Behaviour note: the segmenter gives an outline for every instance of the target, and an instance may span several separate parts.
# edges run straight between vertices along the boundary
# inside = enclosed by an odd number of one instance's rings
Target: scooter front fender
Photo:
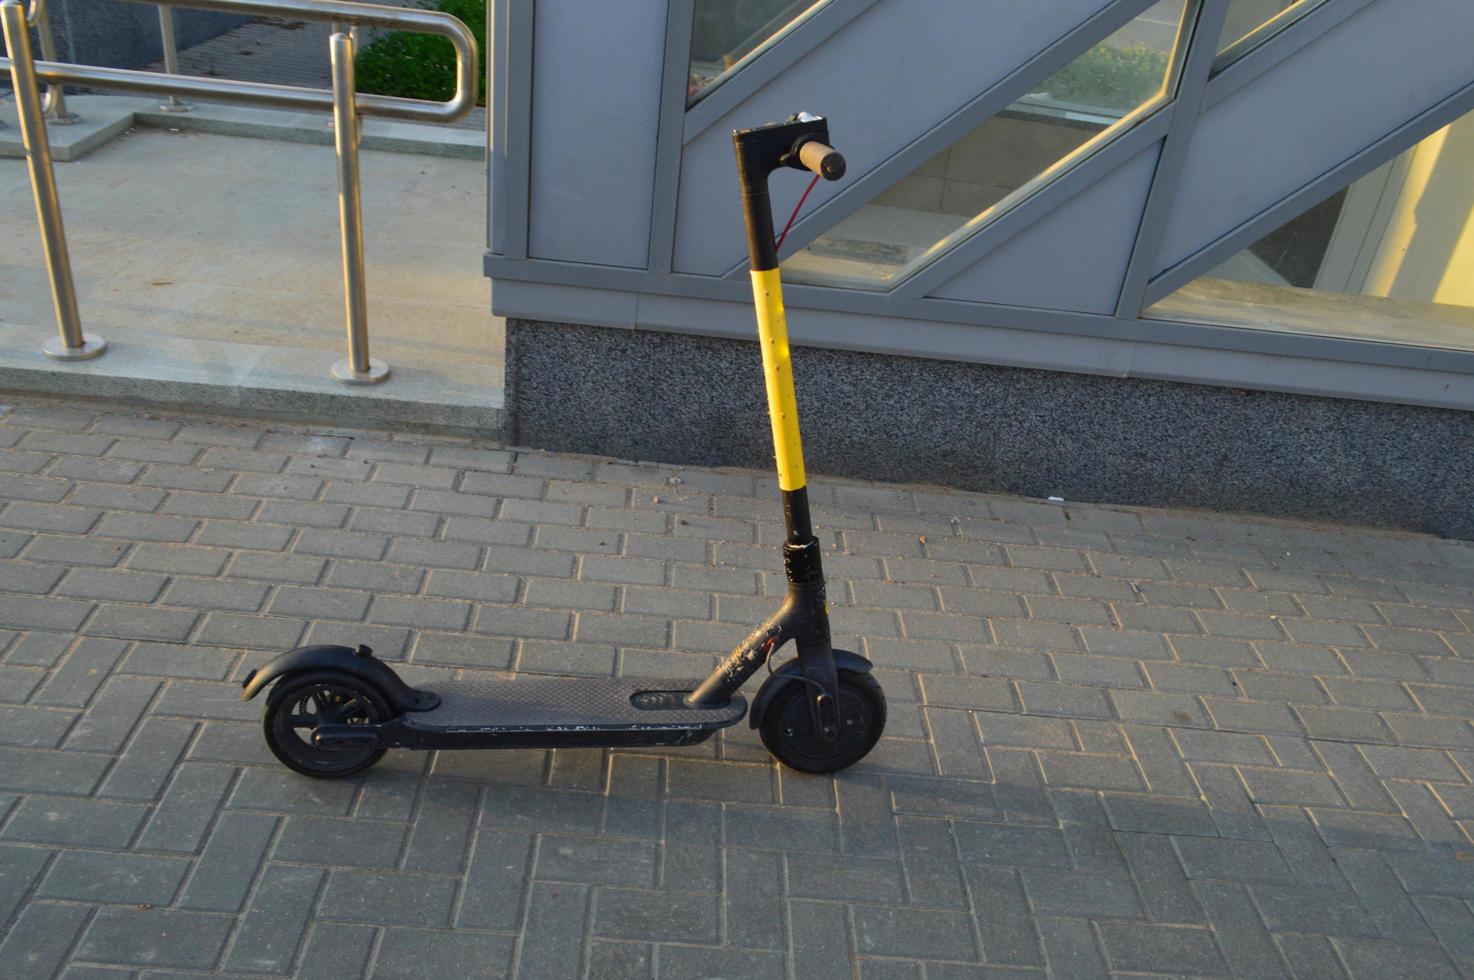
[[[759,689],[753,700],[748,719],[750,728],[757,729],[760,725],[768,707],[783,687],[790,683],[800,683],[797,678],[801,675],[800,661],[795,657],[776,668]],[[834,649],[832,653],[836,669],[842,671],[848,670],[858,673],[870,673],[874,665],[864,657],[849,651]]]
[[[431,710],[440,704],[440,697],[432,692],[411,688],[387,665],[373,656],[369,647],[361,646],[356,650],[345,646],[329,645],[316,645],[294,649],[275,658],[249,673],[243,682],[242,701],[249,701],[278,678],[303,671],[324,669],[344,671],[371,683],[389,699],[398,713]]]

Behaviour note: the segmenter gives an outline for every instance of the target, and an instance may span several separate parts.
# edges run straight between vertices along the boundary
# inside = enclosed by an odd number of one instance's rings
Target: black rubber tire
[[[287,676],[276,683],[266,702],[262,724],[267,745],[279,761],[300,774],[321,779],[344,778],[356,775],[371,767],[385,754],[385,748],[322,749],[298,733],[312,729],[291,723],[294,711],[312,699],[315,714],[320,712],[324,704],[349,704],[354,710],[344,719],[349,723],[375,723],[387,720],[392,714],[391,702],[377,688],[356,675],[334,670],[315,670]]]
[[[835,743],[825,743],[814,729],[807,693],[808,685],[796,679],[784,685],[768,706],[759,727],[761,741],[771,754],[787,767],[801,772],[819,774],[838,771],[856,763],[871,751],[881,736],[886,722],[886,701],[880,685],[869,673],[840,670],[838,676],[840,707],[843,730]]]

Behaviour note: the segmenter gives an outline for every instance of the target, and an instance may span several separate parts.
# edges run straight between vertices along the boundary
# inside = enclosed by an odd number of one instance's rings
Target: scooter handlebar
[[[817,140],[808,140],[800,146],[798,154],[799,161],[810,171],[830,181],[838,180],[844,176],[847,165],[842,155],[831,147]]]

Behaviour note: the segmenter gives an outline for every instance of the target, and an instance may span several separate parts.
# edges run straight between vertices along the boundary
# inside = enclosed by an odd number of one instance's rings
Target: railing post
[[[348,357],[335,363],[330,370],[334,378],[349,384],[372,384],[384,380],[390,372],[386,364],[369,356],[359,164],[360,131],[356,102],[354,68],[354,42],[349,34],[339,31],[330,36],[330,46],[333,86],[333,112],[336,154],[338,163],[340,215],[348,343]]]
[[[25,9],[18,0],[3,0],[0,4],[0,18],[8,51],[19,126],[29,168],[45,260],[48,270],[60,337],[43,344],[43,352],[50,357],[63,360],[83,360],[99,356],[106,348],[105,340],[82,332],[43,111],[43,104],[31,49]]]
[[[54,63],[57,59],[57,49],[48,14],[45,8],[45,0],[32,0],[27,20],[36,30],[43,60]],[[69,125],[77,122],[80,117],[66,108],[63,86],[59,83],[48,84],[43,105],[43,112],[47,123],[53,125]]]
[[[173,7],[159,6],[158,11],[165,74],[175,75],[179,74],[178,53]],[[171,95],[159,105],[162,112],[191,112],[193,105],[175,95]]]

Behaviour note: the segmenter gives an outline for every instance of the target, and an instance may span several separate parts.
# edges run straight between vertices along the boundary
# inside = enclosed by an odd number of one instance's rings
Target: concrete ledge
[[[0,389],[160,406],[227,409],[268,417],[350,424],[387,423],[427,429],[473,432],[490,437],[501,437],[505,419],[499,377],[480,378],[451,366],[446,370],[395,361],[389,354],[392,376],[379,385],[350,387],[330,379],[329,368],[343,353],[191,339],[115,327],[98,326],[109,347],[97,360],[61,363],[46,358],[39,349],[55,328],[0,323]]]
[[[55,161],[73,161],[134,126],[142,126],[319,145],[332,145],[331,117],[325,114],[301,113],[210,103],[197,103],[189,113],[163,112],[158,99],[100,95],[68,96],[67,107],[82,117],[72,126],[48,126],[48,136]],[[462,159],[483,159],[485,152],[485,134],[479,129],[368,118],[364,122],[363,149]],[[0,104],[0,157],[21,158],[25,157],[13,103]]]
[[[1075,374],[817,348],[797,348],[793,357],[807,458],[811,472],[880,481],[927,482],[965,489],[1120,504],[1205,508],[1417,530],[1474,539],[1474,513],[1466,489],[1474,484],[1469,414],[1456,411],[1169,382]],[[506,342],[506,396],[510,439],[517,445],[697,465],[771,466],[771,442],[757,342],[508,318]]]
[[[254,138],[323,145],[333,144],[331,117],[327,114],[303,113],[208,103],[198,104],[189,113],[167,113],[152,103],[135,114],[136,125]],[[422,124],[371,118],[364,119],[362,149],[466,159],[481,159],[485,153],[485,135],[480,129],[460,129],[447,125]]]
[[[69,96],[66,100],[68,111],[77,113],[80,118],[74,123],[67,125],[47,125],[48,140],[53,159],[60,162],[73,161],[124,132],[134,124],[135,113],[140,104],[137,99],[102,96]],[[25,152],[17,122],[17,112],[13,102],[0,103],[0,158],[25,158]]]

